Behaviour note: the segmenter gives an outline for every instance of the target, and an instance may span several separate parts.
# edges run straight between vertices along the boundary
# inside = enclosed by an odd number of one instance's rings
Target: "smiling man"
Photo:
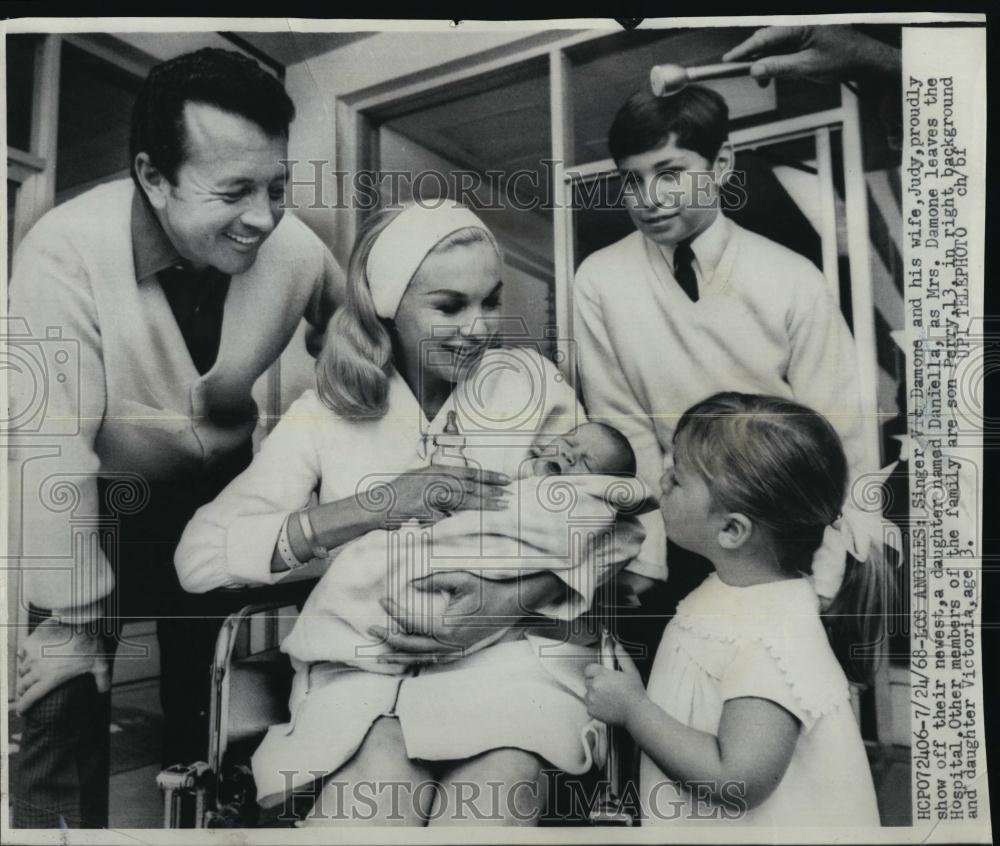
[[[11,781],[15,827],[107,826],[111,673],[123,621],[156,618],[164,718],[163,763],[190,762],[206,755],[208,668],[220,620],[240,598],[195,597],[180,590],[172,558],[180,534],[196,508],[210,500],[249,463],[257,411],[250,389],[286,346],[304,316],[319,334],[341,296],[343,275],[327,249],[303,223],[283,212],[289,127],[295,108],[279,81],[242,54],[206,48],[154,67],[134,106],[131,139],[132,178],[101,185],[48,212],[27,235],[14,259],[9,313],[39,337],[56,328],[79,357],[46,387],[44,416],[74,433],[46,440],[41,456],[33,447],[42,441],[25,431],[12,438],[12,477],[20,480],[21,598],[29,603],[31,631],[18,652],[17,708],[26,721]],[[44,491],[53,478],[74,488],[73,510],[58,509]],[[17,382],[10,388],[13,420],[37,398]]]

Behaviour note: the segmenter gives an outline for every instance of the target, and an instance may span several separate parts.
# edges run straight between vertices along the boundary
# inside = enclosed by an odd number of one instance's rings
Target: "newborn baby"
[[[579,426],[572,432],[558,436],[546,444],[534,444],[529,448],[531,474],[536,476],[593,474],[634,476],[636,471],[636,461],[634,453],[628,441],[622,433],[607,424],[591,422]]]
[[[300,661],[335,661],[382,673],[400,673],[406,669],[398,665],[376,663],[376,658],[390,650],[367,634],[370,625],[386,625],[385,612],[378,600],[388,595],[418,615],[443,615],[449,599],[446,591],[421,591],[412,586],[432,571],[446,569],[473,572],[483,578],[506,578],[543,569],[556,573],[570,588],[571,603],[557,615],[568,620],[588,610],[594,589],[607,570],[635,557],[642,539],[642,531],[631,517],[620,524],[611,490],[630,482],[613,477],[634,476],[637,461],[627,439],[613,427],[600,423],[585,423],[568,433],[529,447],[520,463],[519,480],[511,484],[511,499],[506,511],[459,511],[431,526],[406,525],[396,530],[371,532],[341,549],[310,595],[282,649]],[[577,493],[572,503],[553,489],[548,476],[584,477],[570,483]],[[579,530],[592,537],[613,529],[610,545],[574,545],[570,535]],[[500,630],[466,651],[476,651],[514,633]],[[641,484],[633,479],[635,501],[641,500]]]

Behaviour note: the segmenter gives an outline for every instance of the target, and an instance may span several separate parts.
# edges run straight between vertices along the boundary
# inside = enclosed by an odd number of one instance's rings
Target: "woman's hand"
[[[319,545],[329,551],[375,530],[394,528],[412,519],[431,525],[454,511],[466,509],[502,510],[506,508],[510,478],[504,474],[475,468],[432,465],[404,473],[388,481],[379,481],[360,489],[356,495],[308,508],[308,516]],[[301,561],[308,561],[312,556],[312,548],[303,535],[298,519],[290,519],[287,529],[289,542],[294,555]],[[272,557],[271,572],[285,572],[288,568],[276,547]]]
[[[370,627],[369,633],[391,646],[394,654],[383,656],[378,660],[388,663],[409,665],[452,661],[463,656],[465,650],[487,637],[517,624],[532,613],[533,608],[555,600],[564,592],[564,583],[551,573],[543,573],[502,581],[485,579],[465,571],[435,573],[414,581],[412,587],[418,591],[447,593],[449,597],[447,606],[442,614],[434,616],[404,607],[391,598],[382,599],[381,604],[402,631],[396,633],[379,626]]]
[[[476,468],[442,465],[432,465],[409,471],[387,481],[381,480],[360,488],[355,495],[313,506],[305,510],[317,543],[326,550],[335,549],[372,531],[395,528],[413,519],[429,525],[456,511],[471,509],[499,511],[507,508],[509,477],[502,473]],[[294,513],[287,523],[288,541],[294,556],[302,563],[313,557],[313,548],[306,539]],[[287,571],[289,567],[276,547],[272,555],[271,571],[275,573]]]
[[[593,717],[611,725],[624,726],[629,720],[631,714],[637,705],[646,699],[646,693],[638,670],[634,662],[622,646],[615,643],[615,653],[621,668],[620,670],[613,670],[596,663],[588,664],[584,671],[587,690],[585,702],[588,713]]]
[[[456,511],[473,509],[502,510],[506,507],[510,478],[504,474],[478,468],[443,465],[432,465],[407,472],[384,484],[391,489],[391,494],[379,485],[360,495],[364,504],[373,503],[383,514],[386,527],[392,527],[412,519],[427,523],[433,523]]]

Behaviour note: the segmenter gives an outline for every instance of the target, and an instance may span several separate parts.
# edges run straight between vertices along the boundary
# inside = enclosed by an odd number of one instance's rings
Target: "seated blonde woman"
[[[534,456],[531,447],[541,433],[563,434],[584,418],[573,391],[548,361],[532,350],[490,347],[494,323],[500,307],[500,255],[494,236],[470,210],[449,203],[433,208],[415,206],[378,215],[361,235],[350,260],[348,303],[333,319],[317,370],[317,388],[294,402],[246,472],[193,517],[175,558],[183,585],[190,591],[278,581],[316,557],[321,568],[338,566],[335,548],[414,518],[426,526],[457,510],[503,511],[510,482]],[[370,673],[341,660],[297,661],[289,724],[273,727],[253,758],[259,803],[276,805],[291,790],[322,779],[322,790],[305,824],[535,824],[544,804],[543,768],[583,774],[591,765],[582,672],[596,648],[563,642],[543,619],[568,620],[581,606],[579,594],[558,569],[503,579],[481,579],[468,572],[439,572],[422,579],[426,593],[448,593],[448,605],[426,621],[393,604],[393,625],[369,629],[395,650],[381,659],[403,664],[406,673]],[[442,433],[450,416],[468,436],[469,467],[428,467],[430,439]],[[474,816],[447,814],[469,783],[483,787]],[[485,649],[465,649],[489,636],[491,627],[505,634]],[[511,620],[523,617],[536,626],[511,637]],[[372,481],[392,489],[392,497],[372,497]],[[385,552],[373,552],[372,568],[386,567]],[[642,538],[621,549],[622,567]],[[355,787],[368,783],[387,788],[360,794]]]

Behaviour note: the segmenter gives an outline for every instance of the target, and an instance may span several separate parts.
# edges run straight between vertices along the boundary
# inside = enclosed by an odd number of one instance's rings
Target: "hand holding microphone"
[[[729,78],[749,75],[752,62],[729,62],[698,66],[686,67],[676,64],[663,64],[654,66],[650,72],[650,82],[654,96],[669,96],[677,93],[689,84],[714,79]]]
[[[901,51],[897,48],[881,42],[849,26],[828,25],[824,26],[782,26],[762,28],[723,55],[725,62],[693,67],[670,64],[654,66],[650,73],[651,87],[655,96],[669,96],[682,90],[686,85],[700,81],[749,75],[763,85],[774,77],[796,77],[822,82],[853,80],[866,76],[883,76],[894,78],[900,73]]]

